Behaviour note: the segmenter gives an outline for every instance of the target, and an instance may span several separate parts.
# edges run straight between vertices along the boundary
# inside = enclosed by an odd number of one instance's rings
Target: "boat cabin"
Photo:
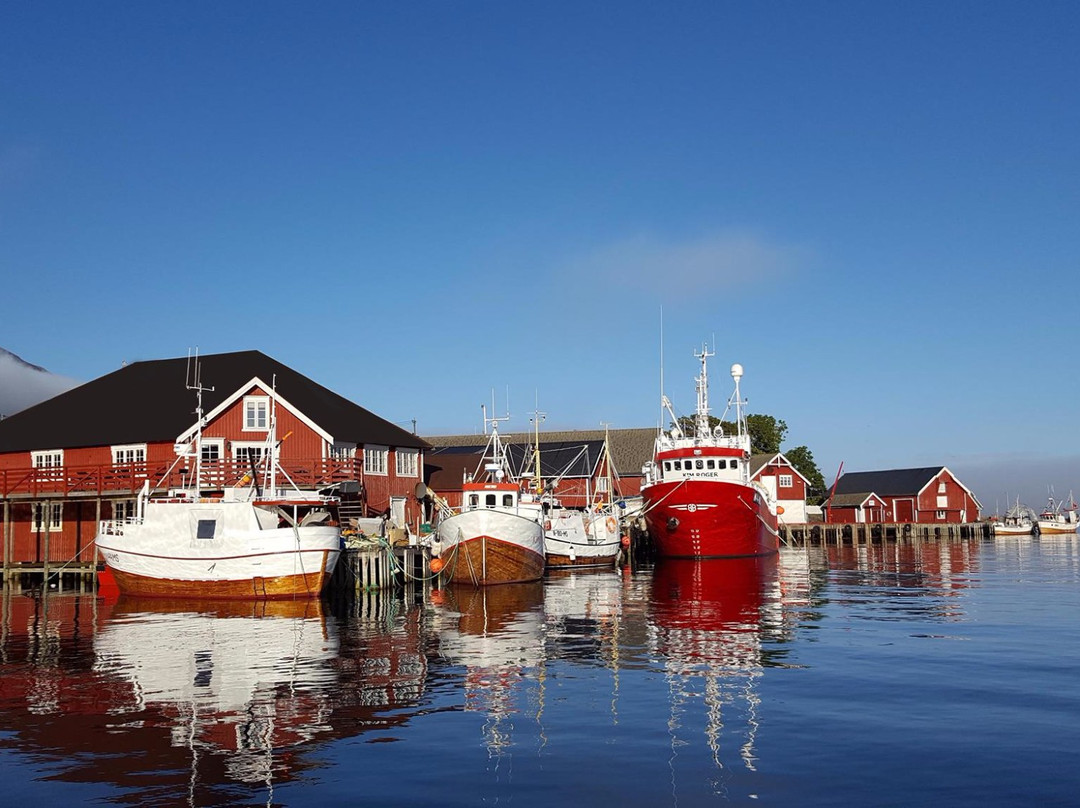
[[[464,497],[462,510],[492,509],[496,508],[505,509],[516,509],[518,505],[521,494],[519,487],[512,483],[465,483],[463,487]]]
[[[741,450],[733,448],[703,447],[679,449],[659,453],[656,461],[660,475],[660,479],[665,482],[678,482],[684,480],[710,480],[740,482],[745,481],[748,460]]]

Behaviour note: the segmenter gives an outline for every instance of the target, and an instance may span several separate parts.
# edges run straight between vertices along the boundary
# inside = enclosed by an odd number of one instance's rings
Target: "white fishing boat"
[[[1039,514],[1037,522],[1039,535],[1058,534],[1075,534],[1080,524],[1080,518],[1078,518],[1078,507],[1071,491],[1068,501],[1056,502],[1052,494],[1048,499],[1048,503],[1045,509]]]
[[[538,424],[540,419],[538,412],[533,422],[538,426],[534,437],[531,482],[533,492],[542,505],[546,564],[548,568],[606,566],[614,566],[621,548],[620,513],[612,497],[615,490],[615,478],[606,437],[595,467],[604,469],[605,491],[590,491],[592,466],[587,464],[590,476],[585,483],[585,507],[565,508],[555,494],[559,481],[579,460],[588,447],[584,445],[555,476],[545,482],[542,470]]]
[[[1004,516],[992,522],[992,528],[995,535],[1031,535],[1035,529],[1036,523],[1033,512],[1027,506],[1020,504],[1018,497],[1015,504],[1008,509]]]
[[[100,522],[96,544],[121,594],[144,597],[219,599],[287,599],[318,596],[329,581],[340,554],[341,540],[336,511],[339,500],[312,492],[278,486],[280,477],[289,480],[278,464],[274,396],[271,405],[265,453],[242,487],[211,489],[203,486],[202,462],[203,392],[197,361],[187,387],[197,394],[196,425],[176,446],[177,463],[195,466],[191,485],[185,489],[172,489],[161,495],[153,493],[147,480],[138,496],[134,516]]]
[[[460,509],[440,508],[436,531],[437,543],[432,548],[433,554],[437,554],[442,575],[448,580],[480,586],[535,581],[541,578],[545,569],[544,540],[540,504],[532,494],[523,491],[511,471],[505,450],[498,433],[497,422],[506,419],[488,418],[485,413],[485,430],[490,422],[491,431],[483,457],[471,477],[463,483],[463,501]]]

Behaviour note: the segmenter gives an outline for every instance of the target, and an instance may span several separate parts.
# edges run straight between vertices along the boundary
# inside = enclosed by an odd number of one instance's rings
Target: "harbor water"
[[[714,805],[895,806],[1075,805],[1080,788],[1080,681],[1080,539],[1062,536],[783,549],[777,559],[658,563],[644,568],[551,573],[539,584],[367,593],[349,602],[229,603],[113,600],[82,594],[5,591],[0,632],[0,770],[6,804],[525,806],[577,805],[680,806]]]

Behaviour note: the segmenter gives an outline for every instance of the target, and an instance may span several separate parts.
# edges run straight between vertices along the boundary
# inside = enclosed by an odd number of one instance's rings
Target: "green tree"
[[[821,504],[824,500],[826,493],[826,486],[824,478],[816,463],[810,450],[805,446],[798,446],[784,452],[785,457],[790,461],[793,467],[809,481],[809,489],[807,493],[807,501],[811,504]]]
[[[751,453],[756,454],[770,454],[779,452],[787,431],[787,426],[785,422],[768,415],[753,414],[746,417],[747,427],[751,440]]]

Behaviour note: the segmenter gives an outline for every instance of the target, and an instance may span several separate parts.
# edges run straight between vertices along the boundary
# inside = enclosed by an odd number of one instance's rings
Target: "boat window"
[[[739,468],[738,467],[738,460],[734,459],[733,458],[730,462],[730,468],[735,469]]]
[[[696,460],[696,468],[699,469],[703,469],[704,467],[704,461],[700,458]]]
[[[485,503],[486,507],[495,507],[496,505],[497,499],[495,494],[487,494],[485,498]]]
[[[476,494],[471,494],[469,497],[469,505],[472,507],[477,507],[479,504],[479,496]]]
[[[714,469],[715,467],[715,461],[712,459],[710,459],[706,461],[708,470],[709,469]]]
[[[674,469],[677,470],[681,470],[682,466],[681,465],[681,461],[674,461]]]
[[[216,520],[199,519],[197,523],[196,539],[213,539],[215,535],[216,524]]]
[[[514,506],[513,498],[513,494],[504,494],[502,503],[503,507],[509,508]]]
[[[671,471],[671,462],[669,461],[664,461],[664,470],[667,471]]]

